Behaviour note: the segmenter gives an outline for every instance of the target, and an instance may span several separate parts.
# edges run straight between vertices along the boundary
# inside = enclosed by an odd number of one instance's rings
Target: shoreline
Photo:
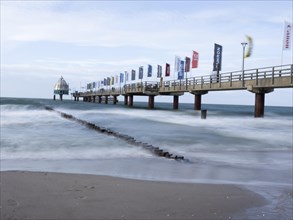
[[[259,207],[266,205],[265,199],[258,194],[236,185],[216,184],[181,183],[138,180],[106,176],[83,174],[74,174],[43,172],[15,171],[0,171],[1,191],[1,219],[21,219],[25,218],[30,219],[227,219],[244,214],[247,209]]]

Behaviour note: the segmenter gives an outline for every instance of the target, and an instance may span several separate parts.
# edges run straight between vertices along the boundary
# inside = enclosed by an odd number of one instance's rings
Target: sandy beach
[[[69,174],[38,172],[9,171],[5,172],[1,172],[1,219],[227,219],[244,212],[247,208],[264,205],[265,201],[258,195],[252,192],[233,185],[215,185],[160,182],[135,180],[113,177],[78,174]]]

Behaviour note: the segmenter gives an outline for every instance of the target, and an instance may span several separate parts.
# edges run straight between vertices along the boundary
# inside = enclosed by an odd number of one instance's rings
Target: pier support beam
[[[108,96],[105,96],[105,104],[108,104]]]
[[[128,98],[128,106],[133,106],[133,95],[129,95]]]
[[[264,117],[264,111],[265,97],[265,93],[255,93],[255,111],[254,116],[257,117]]]
[[[63,95],[62,94],[59,95],[60,97],[61,102],[63,99]]]
[[[155,96],[154,95],[150,95],[149,97],[148,95],[148,108],[150,109],[154,109],[154,98]]]
[[[95,103],[96,96],[94,96],[92,97],[93,103]]]
[[[113,104],[116,105],[117,101],[117,96],[113,96]]]
[[[101,103],[102,101],[102,96],[98,96],[98,103]]]
[[[272,88],[254,88],[251,86],[249,86],[248,89],[249,92],[255,93],[255,108],[254,117],[258,118],[260,117],[264,117],[265,101],[265,94],[268,93],[272,92],[275,90]]]
[[[196,94],[195,96],[194,105],[194,109],[197,110],[201,110],[201,96],[203,95],[199,94]]]
[[[128,105],[128,96],[126,94],[124,97],[124,105]]]
[[[202,95],[204,95],[208,93],[208,91],[199,91],[195,92],[192,92],[192,95],[193,93],[195,97],[194,104],[194,109],[197,110],[201,110],[201,101]]]
[[[179,96],[175,95],[173,97],[173,109],[176,110],[178,109],[179,103]]]

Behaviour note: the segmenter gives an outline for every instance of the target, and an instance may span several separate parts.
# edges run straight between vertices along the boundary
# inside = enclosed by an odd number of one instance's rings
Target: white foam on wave
[[[156,110],[134,109],[125,109],[119,108],[115,109],[111,109],[91,110],[82,111],[78,110],[70,110],[71,113],[89,120],[99,120],[99,117],[105,118],[107,114],[109,122],[113,116],[116,119],[128,117],[132,119],[141,119],[149,121],[159,122],[202,129],[206,129],[210,131],[214,131],[223,136],[237,138],[245,139],[261,143],[268,143],[268,145],[263,144],[263,147],[269,150],[288,150],[292,149],[292,137],[293,130],[292,125],[293,121],[292,118],[278,118],[274,117],[264,118],[256,118],[244,116],[235,117],[223,116],[215,114],[212,115],[205,120],[200,120],[200,112],[186,111],[172,111]],[[264,150],[262,149],[254,149],[257,150]]]

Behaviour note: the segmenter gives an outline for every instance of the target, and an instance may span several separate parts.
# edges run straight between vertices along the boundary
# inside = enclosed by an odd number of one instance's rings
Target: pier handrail
[[[165,92],[177,90],[181,92],[186,92],[196,88],[204,89],[207,90],[212,87],[212,84],[219,84],[221,88],[221,84],[229,84],[231,88],[237,84],[236,89],[245,89],[247,85],[246,86],[245,82],[253,80],[255,81],[255,85],[259,84],[260,80],[269,79],[271,84],[274,85],[276,79],[283,77],[289,77],[290,79],[291,87],[293,87],[293,64],[286,64],[288,65],[283,65],[250,69],[242,71],[241,70],[216,74],[206,75],[191,77],[185,79],[179,80],[166,80],[158,82],[159,81],[144,81],[126,84],[122,85],[118,88],[113,87],[105,88],[101,88],[95,91],[78,92],[78,96],[97,95],[124,95],[127,93],[136,93],[153,92],[157,92],[161,91]],[[77,93],[72,93],[73,96]],[[239,84],[240,81],[243,84]]]

